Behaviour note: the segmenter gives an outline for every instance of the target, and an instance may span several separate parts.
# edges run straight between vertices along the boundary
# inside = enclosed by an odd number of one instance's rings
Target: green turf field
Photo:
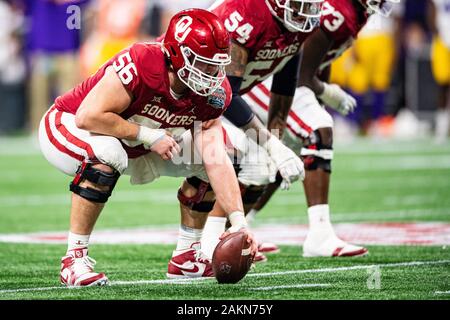
[[[214,280],[192,281],[169,281],[165,279],[167,264],[174,246],[165,244],[115,245],[98,244],[90,246],[90,255],[98,261],[96,269],[106,272],[113,284],[107,288],[66,289],[59,286],[59,260],[66,250],[63,244],[17,244],[0,242],[0,299],[291,299],[450,299],[450,246],[440,245],[418,246],[391,246],[369,245],[370,255],[364,258],[327,259],[306,259],[301,257],[301,246],[283,246],[280,254],[270,256],[267,263],[257,266],[237,285],[218,285]],[[450,222],[450,145],[436,146],[425,141],[388,143],[358,140],[353,144],[336,146],[330,199],[333,223],[428,222]],[[26,139],[0,139],[0,164],[3,169],[0,185],[0,234],[64,231],[68,228],[69,198],[68,185],[70,179],[50,166]],[[111,200],[98,221],[97,230],[159,226],[176,230],[179,218],[176,194],[181,179],[166,178],[146,186],[130,186],[126,177],[121,177]],[[287,192],[278,192],[269,205],[258,217],[257,226],[265,226],[273,224],[307,224],[304,195],[299,184]]]

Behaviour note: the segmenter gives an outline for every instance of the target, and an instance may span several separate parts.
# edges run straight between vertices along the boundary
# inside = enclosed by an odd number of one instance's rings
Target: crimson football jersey
[[[355,8],[352,0],[325,0],[322,7],[321,28],[334,42],[323,61],[320,68],[322,70],[332,63],[336,59],[343,54],[344,51],[351,47],[359,32],[367,22],[368,16],[365,9],[357,10]]]
[[[209,8],[214,13],[220,18],[229,32],[233,40],[246,48],[249,54],[241,89],[241,94],[248,92],[256,85],[281,70],[292,57],[299,53],[301,45],[310,33],[292,33],[283,28],[272,14],[267,5],[265,0],[219,0]]]
[[[165,56],[161,49],[161,43],[137,43],[122,51],[105,63],[96,73],[64,95],[57,98],[54,105],[59,110],[75,114],[81,103],[89,92],[104,75],[107,67],[113,66],[123,84],[132,94],[132,101],[128,108],[120,114],[121,118],[155,129],[160,128],[167,129],[176,137],[194,126],[194,121],[206,121],[219,118],[228,106],[231,100],[231,90],[228,80],[224,80],[221,87],[209,96],[200,96],[189,90],[178,99],[171,94],[167,65]],[[134,158],[149,152],[139,141],[121,140],[130,158]]]

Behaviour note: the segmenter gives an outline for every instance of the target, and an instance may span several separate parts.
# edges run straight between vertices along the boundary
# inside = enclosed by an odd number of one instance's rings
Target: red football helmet
[[[196,93],[203,96],[209,95],[219,88],[226,76],[225,70],[225,66],[231,63],[230,48],[230,39],[229,34],[222,23],[214,13],[201,9],[188,9],[180,12],[173,16],[169,24],[163,43],[163,48],[171,63],[173,69],[177,74],[180,80]]]
[[[283,23],[286,28],[291,32],[311,32],[315,27],[319,26],[320,21],[322,4],[324,0],[266,0],[266,3],[274,16]]]
[[[367,9],[370,14],[377,13],[381,15],[386,17],[389,16],[392,10],[392,5],[395,4],[400,3],[400,0],[359,0],[362,5],[367,8]]]

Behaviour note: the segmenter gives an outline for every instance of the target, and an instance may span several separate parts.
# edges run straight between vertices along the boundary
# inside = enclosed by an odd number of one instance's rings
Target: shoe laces
[[[200,250],[196,250],[195,255],[196,262],[197,261],[201,263],[210,264],[211,262],[209,258]]]
[[[96,260],[88,256],[85,256],[81,258],[75,258],[74,261],[74,268],[78,274],[83,274],[92,272],[96,263]]]

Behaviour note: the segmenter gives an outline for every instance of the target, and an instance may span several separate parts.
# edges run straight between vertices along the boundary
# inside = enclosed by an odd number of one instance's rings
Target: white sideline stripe
[[[248,274],[247,277],[264,277],[282,275],[298,274],[309,273],[325,273],[345,271],[371,269],[375,267],[395,268],[396,267],[407,267],[428,265],[445,264],[450,264],[450,260],[439,260],[435,261],[416,261],[412,262],[390,263],[386,264],[366,265],[359,265],[348,267],[326,268],[316,269],[296,270],[277,272],[266,273]]]
[[[440,294],[445,294],[443,295],[448,294],[450,294],[450,290],[448,291],[435,291],[435,294],[439,295]]]
[[[384,211],[362,212],[339,212],[331,213],[332,222],[343,222],[362,221],[366,222],[381,221],[388,219],[390,221],[401,218],[416,218],[427,217],[431,214],[444,215],[450,214],[450,208],[437,208],[435,209],[414,209],[410,210],[408,209],[396,211]],[[275,218],[267,218],[262,215],[255,220],[255,225],[289,223],[298,223],[307,219],[303,217],[288,217],[284,216]]]
[[[295,274],[312,273],[325,273],[346,271],[366,269],[371,269],[375,267],[395,268],[398,267],[407,267],[431,265],[446,264],[450,264],[450,260],[437,260],[435,261],[417,261],[409,262],[393,263],[370,265],[357,265],[349,267],[327,268],[315,269],[295,270],[279,272],[247,274],[247,277],[270,277],[274,276]],[[192,284],[207,280],[214,280],[214,278],[205,278],[191,279],[186,279],[153,280],[122,281],[115,281],[111,282],[111,286],[128,285],[162,284]],[[57,289],[65,289],[70,290],[75,288],[68,288],[62,286],[58,287],[42,287],[32,288],[12,289],[0,290],[0,294],[25,292],[40,291],[45,291]]]
[[[266,291],[280,289],[302,288],[306,288],[325,287],[330,287],[333,285],[329,284],[298,284],[296,285],[287,285],[273,286],[261,287],[251,288],[248,290],[261,291]]]

